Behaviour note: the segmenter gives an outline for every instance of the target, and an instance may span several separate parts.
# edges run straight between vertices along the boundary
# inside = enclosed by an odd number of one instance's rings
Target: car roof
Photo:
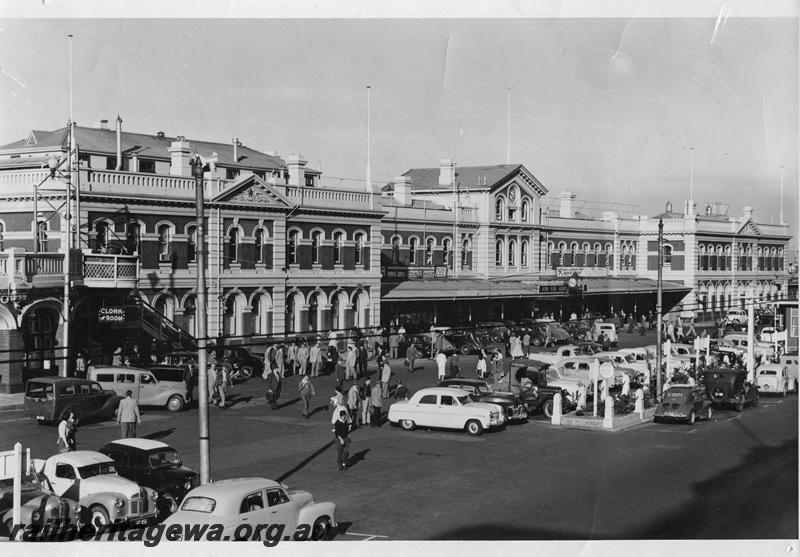
[[[146,451],[158,449],[171,449],[170,446],[160,441],[141,438],[129,438],[127,439],[120,439],[110,442],[111,445],[118,445]]]
[[[780,364],[764,364],[758,367],[758,371],[765,370],[780,370],[786,368],[786,364],[782,364],[778,363]]]
[[[679,384],[677,385],[671,385],[667,392],[674,390],[678,391],[679,390],[689,391],[694,390],[702,390],[705,388],[701,386],[693,386],[686,384]]]
[[[57,459],[59,462],[71,464],[77,466],[83,466],[100,463],[114,462],[113,460],[108,456],[96,451],[79,450],[59,454],[51,456],[50,459]]]
[[[480,386],[484,386],[487,384],[485,381],[477,379],[461,378],[455,378],[453,379],[446,379],[440,382],[440,385],[463,385]]]
[[[112,371],[117,370],[127,372],[146,372],[150,370],[148,369],[130,366],[116,366],[106,365],[104,366],[95,366],[93,371]]]
[[[280,487],[284,487],[279,482],[261,477],[249,477],[247,478],[239,478],[220,480],[207,484],[199,486],[192,490],[191,496],[209,497],[213,498],[219,496],[223,493],[229,496],[243,495],[254,490],[267,488]]]
[[[62,385],[87,384],[96,384],[97,382],[93,380],[80,378],[49,377],[40,377],[38,378],[30,379],[29,382],[35,382]]]
[[[421,396],[424,395],[433,395],[431,394],[452,396],[453,392],[452,388],[448,387],[429,387],[418,390],[416,394]]]

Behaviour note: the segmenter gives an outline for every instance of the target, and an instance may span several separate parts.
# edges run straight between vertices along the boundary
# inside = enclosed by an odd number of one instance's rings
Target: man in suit
[[[116,412],[116,421],[121,427],[121,434],[122,438],[136,438],[136,425],[142,422],[137,401],[133,399],[131,390],[127,390],[125,398],[121,400]]]

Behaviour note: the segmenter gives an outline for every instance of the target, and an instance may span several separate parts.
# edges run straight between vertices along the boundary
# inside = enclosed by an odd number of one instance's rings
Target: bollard
[[[613,429],[614,402],[613,398],[609,396],[605,398],[605,410],[603,422],[603,429]]]
[[[562,409],[562,397],[560,393],[556,393],[552,399],[553,403],[553,410],[551,420],[551,425],[561,425]]]
[[[639,414],[640,419],[644,419],[644,392],[642,388],[637,389],[635,395],[636,396],[635,403],[635,407],[634,412]]]

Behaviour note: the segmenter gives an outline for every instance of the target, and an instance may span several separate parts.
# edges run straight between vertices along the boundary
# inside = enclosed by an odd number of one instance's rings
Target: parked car
[[[790,382],[788,370],[785,365],[775,364],[766,364],[759,367],[756,371],[756,384],[760,393],[778,395],[785,397],[790,388]]]
[[[336,505],[332,502],[316,502],[308,491],[290,490],[286,485],[264,478],[254,477],[223,480],[196,487],[187,494],[178,511],[167,518],[163,524],[168,528],[172,524],[181,525],[197,525],[220,524],[223,528],[222,534],[232,540],[236,539],[234,534],[241,525],[249,524],[254,528],[258,525],[283,525],[284,529],[279,533],[297,540],[298,525],[310,525],[311,530],[304,539],[319,540],[328,539],[337,524],[335,517]],[[260,536],[270,535],[271,529],[263,528]],[[279,540],[272,540],[277,544]]]
[[[761,327],[759,332],[757,338],[760,342],[769,343],[774,342],[774,336],[778,331],[774,326],[770,325],[766,325]]]
[[[254,375],[261,375],[264,369],[264,364],[263,359],[254,355],[247,349],[241,346],[233,345],[225,346],[224,351],[223,362],[231,366],[234,372],[238,371],[237,376],[245,380],[249,379]]]
[[[559,323],[553,320],[538,319],[534,321],[534,328],[537,334],[537,337],[541,339],[541,344],[534,342],[535,345],[543,345],[548,336],[552,339],[552,343],[558,345],[571,343],[573,339],[569,332]]]
[[[466,430],[471,435],[481,435],[484,430],[501,426],[505,423],[503,409],[499,405],[473,401],[467,393],[460,394],[451,388],[435,387],[418,390],[410,399],[393,403],[389,408],[388,417],[390,423],[399,425],[405,430],[410,431],[418,427]]]
[[[616,326],[614,323],[599,321],[595,321],[592,326],[591,333],[592,340],[597,340],[601,333],[605,334],[608,338],[610,344],[615,348],[618,344],[618,335]]]
[[[739,326],[747,323],[748,316],[746,311],[739,309],[734,308],[728,311],[725,317],[725,324],[733,326]]]
[[[470,329],[462,328],[455,328],[443,327],[439,329],[444,333],[444,339],[451,343],[456,351],[463,355],[475,354],[479,354],[483,347],[480,341]]]
[[[156,516],[156,508],[157,494],[155,490],[145,487],[141,487],[134,482],[117,474],[114,462],[110,457],[96,451],[72,451],[51,456],[45,461],[34,461],[37,466],[37,472],[42,474],[54,494],[78,501],[81,505],[89,509],[91,524],[97,527],[119,521],[131,525],[144,525]]]
[[[798,370],[800,366],[797,352],[793,352],[791,353],[785,353],[780,356],[779,363],[787,366],[787,371],[789,375],[790,387],[793,385],[792,389],[796,394],[798,391]]]
[[[83,521],[88,519],[83,508],[77,501],[64,497],[59,497],[53,494],[41,484],[37,475],[30,470],[26,470],[22,475],[20,520],[21,524],[34,526],[41,531],[47,523],[54,523],[58,521],[64,524],[74,525],[78,530],[82,527]],[[4,470],[0,475],[0,536],[10,537],[13,530],[13,470]]]
[[[79,422],[104,419],[114,416],[121,397],[111,390],[105,390],[98,382],[85,379],[53,377],[43,377],[27,381],[24,402],[24,412],[26,416],[35,418],[40,424],[57,422],[68,417],[71,412]]]
[[[165,407],[169,410],[175,412],[183,410],[190,398],[188,387],[184,379],[184,371],[180,368],[175,368],[174,378],[164,374],[162,366],[161,379],[158,379],[154,370],[129,367],[113,366],[99,366],[92,369],[89,374],[89,378],[98,382],[103,388],[112,390],[121,396],[125,396],[126,391],[130,390],[134,399],[142,406],[154,406]]]
[[[408,345],[408,343],[413,343],[421,357],[429,358],[432,357],[431,352],[431,335],[428,333],[419,333],[421,334],[406,335],[406,338],[402,354],[405,355],[405,349]],[[442,337],[442,347],[444,354],[449,355],[457,350],[455,347],[446,337]]]
[[[502,407],[507,421],[523,421],[527,419],[527,412],[525,406],[518,395],[511,392],[505,392],[494,390],[486,381],[479,379],[457,378],[452,378],[439,382],[437,387],[447,387],[458,388],[467,392],[474,401],[479,402],[483,402],[496,404]]]
[[[114,460],[118,474],[135,482],[158,492],[157,509],[160,515],[168,515],[177,511],[180,502],[188,492],[199,484],[199,473],[183,465],[180,455],[174,448],[160,441],[146,439],[132,438],[112,441],[99,450]]]
[[[504,356],[507,355],[507,342],[510,337],[510,331],[505,323],[498,321],[482,321],[474,324],[473,332],[485,351],[489,353],[499,349]]]
[[[757,386],[751,384],[747,380],[747,372],[743,370],[734,370],[723,368],[716,368],[704,372],[703,374],[706,391],[714,406],[718,408],[724,405],[733,405],[737,411],[741,411],[746,405],[757,406],[759,397]]]
[[[569,407],[574,400],[567,389],[562,387],[553,373],[548,374],[548,366],[532,360],[514,360],[510,365],[511,392],[518,393],[524,404],[529,415],[541,412],[548,418],[552,417],[554,409],[553,397],[558,393],[562,394],[562,411]],[[522,388],[523,378],[527,378],[531,384],[530,388]],[[568,388],[572,389],[571,383]]]
[[[685,421],[692,426],[699,417],[706,417],[709,421],[712,417],[712,406],[703,386],[674,385],[664,392],[661,402],[656,407],[654,415],[654,422],[669,421]]]

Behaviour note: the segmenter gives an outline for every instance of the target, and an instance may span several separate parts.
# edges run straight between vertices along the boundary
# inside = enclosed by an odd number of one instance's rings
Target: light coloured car
[[[731,325],[739,325],[747,323],[747,312],[741,309],[732,309],[727,312],[725,319],[725,323]]]
[[[787,371],[789,375],[790,387],[796,394],[798,391],[798,370],[800,366],[797,352],[783,353],[779,359],[779,363],[787,366]]]
[[[113,366],[98,366],[90,371],[89,378],[99,383],[104,389],[113,391],[121,396],[125,396],[127,390],[131,390],[133,398],[142,406],[159,406],[175,412],[183,410],[190,399],[187,385],[181,372],[174,378],[167,375],[160,375],[160,380],[154,370],[131,367]]]
[[[598,321],[596,320],[592,326],[591,333],[594,340],[598,339],[601,333],[603,333],[608,337],[609,341],[612,346],[617,346],[618,342],[618,336],[616,327],[614,323],[610,323]]]
[[[410,431],[418,427],[422,427],[465,430],[472,435],[480,435],[485,430],[503,425],[505,421],[503,409],[495,404],[473,401],[467,393],[443,386],[418,390],[410,399],[393,403],[389,408],[388,417],[390,423],[398,424],[405,430]]]
[[[187,493],[178,511],[168,517],[163,524],[167,527],[174,525],[221,526],[223,539],[261,540],[267,545],[286,539],[298,541],[328,539],[337,524],[335,516],[336,506],[334,502],[316,502],[308,491],[292,490],[284,484],[262,477],[251,477],[222,480],[199,486]]]
[[[776,328],[771,326],[763,326],[758,335],[758,340],[765,343],[774,343],[774,335],[778,332]]]
[[[129,524],[143,525],[156,516],[156,503],[158,495],[155,490],[140,486],[136,483],[117,474],[114,462],[110,457],[96,451],[72,451],[51,456],[44,461],[36,460],[34,462],[38,473],[42,474],[53,493],[79,502],[81,506],[88,508],[91,515],[91,523],[96,527],[119,521]]]
[[[638,360],[635,355],[621,351],[611,351],[607,352],[599,352],[595,355],[599,358],[604,357],[611,359],[617,366],[624,368],[629,368],[642,375],[649,373],[647,362],[643,360]],[[632,375],[630,379],[636,379]]]
[[[790,388],[788,369],[785,365],[775,364],[766,364],[759,367],[756,372],[756,383],[760,393],[765,394],[779,395],[785,397]]]
[[[743,354],[746,354],[748,349],[748,335],[745,333],[729,333],[723,337],[722,342],[733,345],[741,350]],[[769,343],[765,343],[755,340],[753,347],[754,355],[771,356],[774,354],[774,345]]]

